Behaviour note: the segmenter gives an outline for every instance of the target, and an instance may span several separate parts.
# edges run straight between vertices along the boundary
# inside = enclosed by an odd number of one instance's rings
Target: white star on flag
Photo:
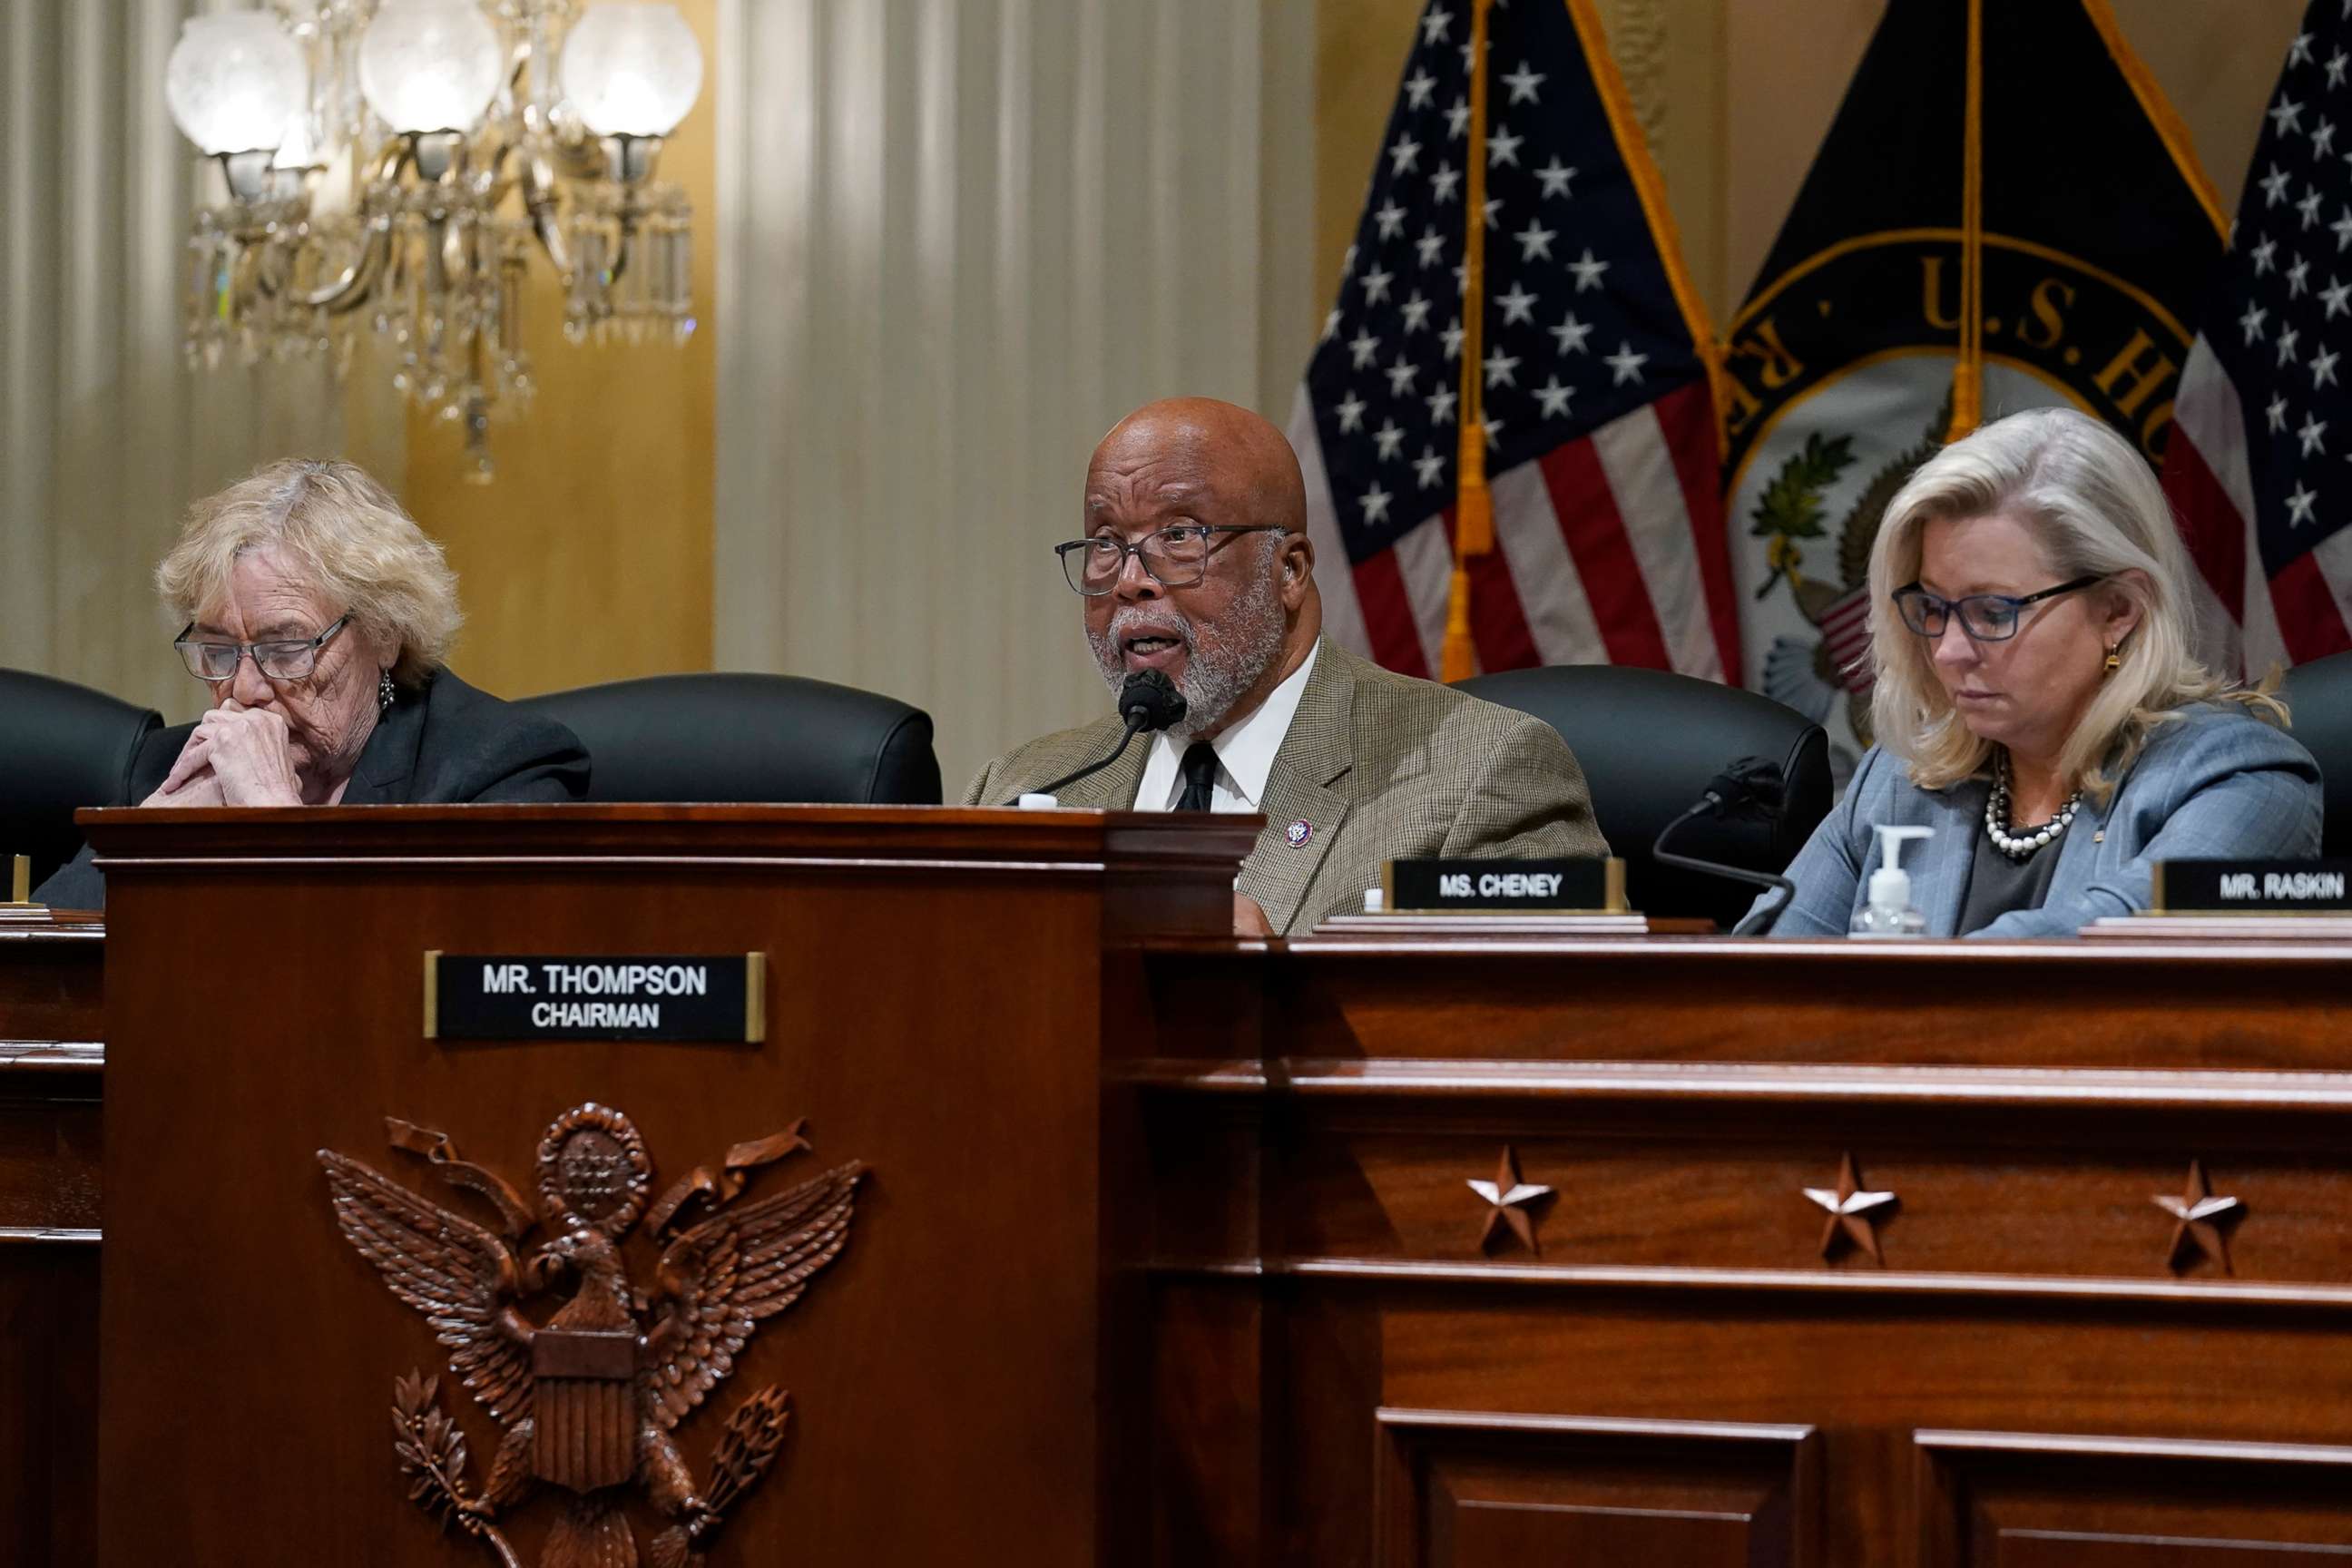
[[[1465,135],[1470,114],[1470,110],[1465,99],[1458,97],[1446,112],[1450,139],[1461,139]]]
[[[1498,126],[1487,140],[1487,151],[1490,168],[1507,164],[1514,166],[1517,165],[1517,150],[1524,141],[1524,137],[1511,134],[1507,128]]]
[[[1543,229],[1538,219],[1530,221],[1529,226],[1512,236],[1522,247],[1522,263],[1529,262],[1538,258],[1550,259],[1550,241],[1557,237],[1557,231]]]
[[[1538,89],[1547,79],[1545,75],[1532,71],[1523,60],[1517,71],[1501,77],[1501,80],[1510,89],[1509,104],[1539,101]]]
[[[1565,416],[1569,413],[1570,402],[1574,395],[1574,387],[1560,385],[1557,376],[1549,377],[1543,387],[1536,389],[1535,395],[1542,405],[1542,415],[1548,418]]]
[[[1648,356],[1632,352],[1630,342],[1622,342],[1620,353],[1604,357],[1604,363],[1610,365],[1614,373],[1613,384],[1622,384],[1630,381],[1637,384],[1642,380],[1641,368],[1647,362]]]
[[[1519,357],[1506,355],[1499,347],[1484,361],[1485,384],[1489,390],[1497,385],[1516,385],[1514,372],[1520,363]]]
[[[1507,326],[1520,322],[1533,322],[1533,306],[1538,302],[1538,296],[1526,291],[1522,286],[1515,283],[1510,291],[1496,298],[1496,302],[1503,307],[1505,313],[1502,324]]]
[[[1436,79],[1423,70],[1418,72],[1403,84],[1408,96],[1408,107],[1416,110],[1428,107],[1433,91],[1437,84]]]
[[[1420,368],[1404,354],[1400,354],[1397,360],[1385,373],[1391,382],[1391,395],[1394,398],[1402,398],[1410,393]]]
[[[1435,488],[1443,482],[1445,459],[1431,447],[1425,444],[1422,455],[1412,462],[1416,472],[1418,487],[1424,489]]]
[[[2250,252],[2257,278],[2275,268],[2274,258],[2276,249],[2276,241],[2265,238]]]
[[[1432,425],[1444,425],[1453,422],[1454,406],[1459,395],[1449,386],[1442,386],[1423,400],[1431,411]]]
[[[1407,334],[1425,329],[1432,304],[1416,290],[1401,308],[1404,329]]]
[[[2323,437],[2327,426],[2314,416],[2308,417],[2295,434],[2301,445],[2301,457],[2311,458],[2316,453],[2324,455]]]
[[[1554,157],[1544,168],[1535,171],[1536,176],[1542,184],[1541,198],[1556,196],[1566,198],[1570,195],[1570,183],[1578,172],[1574,167],[1563,165],[1558,157]]]
[[[2291,526],[2299,526],[2313,520],[2316,493],[2298,483],[2296,489],[2287,497]]]
[[[1388,150],[1392,161],[1391,174],[1401,174],[1415,168],[1422,145],[1407,136],[1402,138]]]
[[[2274,132],[2283,137],[2293,133],[2300,129],[2300,116],[2304,106],[2300,103],[2286,100],[2283,93],[2278,102],[2265,113],[2273,120]]]
[[[1482,426],[1486,446],[1490,451],[1499,446],[1499,435],[1506,423],[1499,416],[1488,416],[1482,419]]]
[[[1445,356],[1449,360],[1457,359],[1465,336],[1459,319],[1453,319],[1440,335],[1443,342]]]
[[[1340,428],[1344,434],[1361,430],[1363,414],[1369,405],[1358,397],[1351,391],[1344,400],[1335,405],[1340,420]]]
[[[1548,330],[1555,336],[1560,353],[1587,353],[1586,341],[1592,330],[1591,326],[1580,321],[1573,312],[1570,312],[1559,324]]]
[[[1387,298],[1390,287],[1393,280],[1393,274],[1377,268],[1364,276],[1363,282],[1365,289],[1364,301],[1367,305],[1380,303]]]
[[[1602,276],[1611,263],[1595,259],[1592,250],[1587,247],[1580,260],[1568,264],[1576,278],[1576,291],[1580,292],[1601,288]]]
[[[2309,363],[2309,368],[2312,374],[2315,390],[2321,386],[2336,384],[2335,368],[2340,352],[2331,348],[2315,353]]]
[[[1419,254],[1419,265],[1424,268],[1433,265],[1442,258],[1445,237],[1430,226],[1419,239],[1414,242]]]
[[[1405,215],[1404,209],[1391,201],[1377,211],[1374,216],[1379,227],[1380,237],[1382,240],[1394,238],[1401,231]]]
[[[1359,370],[1368,368],[1372,363],[1381,340],[1360,328],[1359,334],[1349,342],[1353,358],[1353,368]]]
[[[1463,176],[1461,173],[1454,170],[1449,163],[1443,162],[1431,178],[1434,200],[1440,204],[1451,201]]]
[[[1367,522],[1384,522],[1387,519],[1388,509],[1392,498],[1392,494],[1375,484],[1364,494],[1359,498],[1363,515]]]
[[[2264,409],[2269,429],[2273,433],[2284,432],[2288,421],[2286,398],[2282,395],[2273,399]]]
[[[1432,10],[1422,18],[1423,43],[1429,44],[1447,41],[1452,14],[1440,8]]]
[[[2332,320],[2335,315],[2352,310],[2352,285],[2342,284],[2331,274],[2327,288],[2319,291],[2319,297],[2326,308],[2324,320]]]
[[[2298,257],[2294,266],[2288,269],[2285,275],[2289,289],[2290,300],[2297,298],[2307,291],[2308,260]]]
[[[1381,461],[1394,461],[1400,455],[1400,450],[1405,433],[1392,420],[1385,420],[1380,430],[1374,433],[1374,439],[1378,447]]]
[[[2247,310],[2237,321],[2243,332],[2246,342],[2250,344],[2263,338],[2263,324],[2267,315],[2266,310],[2250,304]]]

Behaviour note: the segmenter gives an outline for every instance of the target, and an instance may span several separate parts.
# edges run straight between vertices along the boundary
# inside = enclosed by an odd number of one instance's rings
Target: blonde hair
[[[457,580],[441,550],[371,475],[346,461],[289,458],[266,465],[224,490],[193,503],[184,518],[179,537],[156,571],[158,590],[176,620],[190,620],[226,599],[235,559],[251,549],[275,545],[324,597],[345,607],[359,629],[398,651],[390,673],[401,685],[418,686],[442,663],[462,621],[456,593]]]
[[[2003,514],[2021,523],[2038,539],[2055,583],[2094,575],[2137,605],[2141,618],[2118,649],[2121,664],[2102,684],[2060,753],[2059,771],[2104,805],[2158,728],[2186,705],[2216,699],[2238,702],[2283,727],[2288,712],[2265,687],[2252,689],[2207,670],[2193,654],[2191,565],[2155,475],[2139,453],[2106,425],[2069,407],[2027,411],[1995,421],[1930,458],[1889,501],[1867,570],[1875,683],[1871,708],[1876,741],[1906,763],[1914,784],[1937,791],[1975,775],[1987,765],[1994,746],[1962,723],[1932,668],[1932,644],[1906,626],[1893,603],[1894,592],[1917,579],[1927,522]]]

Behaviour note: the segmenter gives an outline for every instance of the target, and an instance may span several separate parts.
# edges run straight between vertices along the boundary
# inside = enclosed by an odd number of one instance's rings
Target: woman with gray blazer
[[[1796,890],[1772,928],[1774,935],[1845,935],[1864,902],[1878,826],[1925,826],[1935,831],[1907,867],[1927,936],[2070,936],[2095,920],[2148,907],[2158,862],[2195,858],[2296,858],[2318,853],[2322,816],[2319,768],[2285,730],[2287,711],[2274,698],[2210,673],[2192,651],[2192,570],[2154,475],[2137,451],[2102,422],[2062,407],[2000,419],[1930,458],[1890,501],[1869,562],[1874,738],[1844,795],[1788,869]]]

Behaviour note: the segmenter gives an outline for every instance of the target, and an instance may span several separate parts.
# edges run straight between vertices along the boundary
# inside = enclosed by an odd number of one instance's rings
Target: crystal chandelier
[[[562,281],[565,335],[575,343],[691,334],[690,207],[679,188],[653,178],[662,142],[690,109],[701,86],[702,55],[689,26],[671,5],[624,0],[284,0],[269,8],[191,17],[166,66],[166,101],[180,130],[224,170],[229,200],[196,215],[192,239],[184,341],[193,363],[327,354],[342,373],[362,320],[391,348],[394,384],[419,405],[465,426],[474,479],[491,477],[487,435],[493,407],[527,403],[532,386],[520,325],[530,253],[538,249]]]

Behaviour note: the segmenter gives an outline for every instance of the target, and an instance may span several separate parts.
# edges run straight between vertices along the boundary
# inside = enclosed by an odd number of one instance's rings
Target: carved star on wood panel
[[[1842,1242],[1858,1247],[1875,1261],[1881,1258],[1875,1229],[1878,1213],[1897,1204],[1896,1194],[1890,1191],[1868,1191],[1861,1189],[1861,1181],[1851,1152],[1843,1153],[1836,1189],[1803,1188],[1804,1196],[1828,1212],[1819,1249],[1825,1258],[1834,1256]]]
[[[2154,1195],[2150,1201],[2174,1216],[2176,1223],[2168,1247],[2168,1264],[2176,1272],[2183,1271],[2183,1252],[2201,1255],[2217,1262],[2224,1275],[2233,1272],[2227,1246],[2226,1228],[2243,1217],[2246,1206],[2234,1195],[2215,1195],[2200,1160],[2192,1160],[2181,1196]]]
[[[1555,1193],[1553,1187],[1522,1182],[1512,1148],[1504,1146],[1494,1181],[1468,1180],[1467,1186],[1488,1205],[1478,1243],[1482,1252],[1491,1245],[1498,1229],[1506,1226],[1530,1252],[1540,1254],[1534,1210]]]

